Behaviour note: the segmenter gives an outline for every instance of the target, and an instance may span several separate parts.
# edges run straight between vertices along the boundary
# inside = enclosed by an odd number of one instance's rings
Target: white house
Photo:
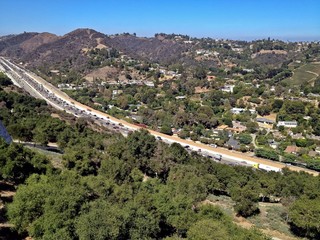
[[[293,128],[297,127],[298,124],[297,121],[279,121],[277,124],[278,128],[280,126],[288,127],[289,128]]]
[[[243,112],[248,111],[252,114],[255,114],[256,112],[256,110],[255,109],[251,109],[239,108],[232,108],[231,111],[233,114],[239,114]]]
[[[233,93],[233,88],[234,90],[235,85],[225,85],[221,90],[225,92],[228,92]]]

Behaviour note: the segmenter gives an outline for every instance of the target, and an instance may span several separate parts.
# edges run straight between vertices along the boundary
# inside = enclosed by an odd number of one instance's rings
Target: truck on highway
[[[274,167],[262,164],[256,163],[252,165],[252,167],[258,169],[266,171],[270,171],[281,172],[281,168]]]

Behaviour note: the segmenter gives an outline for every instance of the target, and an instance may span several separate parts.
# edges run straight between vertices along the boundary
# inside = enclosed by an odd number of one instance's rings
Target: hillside
[[[28,33],[27,32],[17,35],[13,35],[5,36],[0,38],[0,53],[5,55],[5,53],[7,49],[19,47],[19,44],[23,43],[23,42],[28,40],[32,38],[38,34],[39,33]],[[18,51],[15,55],[19,55]]]
[[[65,70],[69,69],[77,71],[84,75],[97,68],[106,66],[105,58],[111,58],[105,54],[92,55],[92,50],[99,49],[104,49],[116,51],[122,56],[126,56],[132,59],[146,63],[157,63],[162,66],[179,65],[187,69],[192,69],[196,67],[213,68],[217,68],[222,67],[223,71],[238,66],[250,68],[258,65],[264,68],[280,68],[283,64],[288,62],[298,55],[297,53],[301,47],[295,46],[294,47],[281,41],[273,41],[259,40],[250,42],[205,38],[199,39],[181,35],[156,34],[154,37],[138,37],[134,34],[125,33],[108,36],[92,29],[78,29],[61,36],[57,36],[50,33],[24,33],[17,35],[11,35],[0,37],[0,55],[9,57],[18,61],[23,62],[29,67],[39,69],[44,73],[53,69]],[[109,61],[108,66],[113,65]]]
[[[63,36],[59,38],[54,41],[47,43],[41,45],[33,51],[28,53],[24,55],[21,59],[29,64],[34,67],[37,67],[42,65],[49,64],[52,66],[56,65],[70,67],[80,69],[89,60],[86,56],[86,49],[90,49],[98,46],[99,42],[99,39],[103,39],[104,35],[93,30],[87,29],[78,29]]]
[[[172,40],[167,39],[155,38],[142,38],[131,35],[118,35],[112,37],[108,39],[108,43],[113,47],[135,58],[140,58],[152,62],[158,62],[168,64],[178,60],[181,57],[182,53],[188,49],[187,46],[183,45]]]

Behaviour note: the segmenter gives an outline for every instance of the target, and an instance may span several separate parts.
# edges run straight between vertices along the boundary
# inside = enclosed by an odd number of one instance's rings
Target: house
[[[174,98],[178,100],[181,99],[185,99],[187,97],[185,96],[177,96]]]
[[[242,122],[236,121],[232,121],[233,127],[233,129],[237,129],[239,131],[237,132],[242,132],[246,130],[248,128],[240,123]]]
[[[113,98],[122,93],[123,93],[123,90],[113,90],[112,92],[112,96]]]
[[[272,139],[273,140],[268,140],[269,146],[274,149],[277,149],[279,145],[279,143],[275,141]]]
[[[151,81],[144,81],[144,85],[151,87],[154,87],[155,86],[153,82]]]
[[[290,135],[292,138],[293,139],[305,139],[305,138],[301,133],[293,134],[291,131]]]
[[[282,126],[290,128],[293,128],[297,127],[298,124],[297,121],[279,121],[277,125],[278,127]]]
[[[273,120],[261,117],[257,118],[256,119],[256,120],[258,123],[269,124],[271,125],[275,123],[275,121]]]
[[[320,136],[318,136],[311,134],[313,135],[306,135],[306,138],[320,141]]]
[[[252,114],[255,114],[256,112],[256,110],[255,109],[251,109],[239,108],[232,108],[231,111],[233,114],[239,114],[243,112],[248,111]]]
[[[240,149],[240,145],[239,141],[238,141],[231,136],[228,141],[227,141],[225,145],[228,147],[229,147],[235,150],[239,150]]]
[[[231,111],[233,114],[239,114],[245,111],[245,109],[243,108],[232,108]]]
[[[291,146],[287,146],[284,152],[286,153],[297,154],[299,152],[300,148],[296,146],[292,145]]]
[[[220,90],[226,92],[233,93],[233,88],[234,90],[235,85],[226,85]]]
[[[313,157],[315,157],[319,154],[315,151],[312,151],[312,150],[308,152],[308,156]]]
[[[278,139],[285,139],[286,138],[280,131],[276,130],[272,131],[274,137]]]
[[[254,72],[254,69],[244,69],[242,70],[249,73]]]

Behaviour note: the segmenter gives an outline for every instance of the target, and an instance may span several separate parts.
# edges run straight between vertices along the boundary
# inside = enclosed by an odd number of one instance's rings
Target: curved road
[[[317,176],[319,175],[319,172],[299,167],[288,165],[278,162],[272,161],[265,159],[254,157],[249,156],[245,154],[228,150],[224,148],[215,148],[208,145],[196,142],[189,140],[182,139],[176,136],[171,136],[157,132],[153,130],[147,129],[149,133],[158,138],[166,141],[171,143],[175,142],[180,144],[185,147],[187,146],[191,149],[195,151],[200,151],[203,153],[218,154],[222,156],[222,158],[228,159],[238,163],[244,163],[252,166],[254,164],[259,164],[261,169],[269,171],[281,171],[282,168],[286,167],[294,171],[304,171],[310,174]],[[90,107],[78,102],[71,98],[65,93],[61,91],[57,88],[43,79],[33,73],[26,70],[17,65],[10,62],[6,59],[0,58],[1,62],[5,61],[5,63],[22,71],[31,78],[39,84],[45,89],[57,97],[80,110],[92,114],[92,115],[119,125],[119,124],[133,131],[141,129],[141,127],[135,125],[127,122],[123,120],[115,118],[103,112],[94,109]],[[52,105],[53,105],[51,101],[42,96],[46,100]],[[53,107],[57,107],[55,103]],[[39,90],[33,89],[35,91]]]

